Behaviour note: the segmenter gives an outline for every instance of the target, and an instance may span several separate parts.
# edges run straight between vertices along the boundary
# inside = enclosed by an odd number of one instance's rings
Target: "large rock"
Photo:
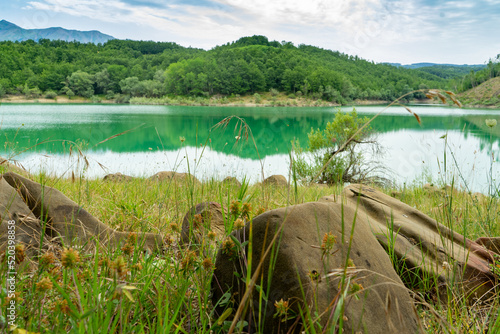
[[[117,246],[128,237],[129,232],[120,232],[112,229],[98,220],[80,206],[68,198],[58,190],[48,186],[42,185],[14,173],[4,173],[3,180],[16,190],[20,197],[34,217],[46,223],[45,236],[50,239],[56,241],[61,241],[66,245],[73,245],[77,244],[91,246],[97,242],[114,247]],[[144,247],[153,251],[160,251],[163,247],[163,241],[160,235],[149,233],[138,234],[138,242],[144,244]],[[10,213],[21,211],[22,207],[11,207]],[[2,198],[3,206],[5,204],[8,197]],[[6,196],[10,196],[7,188]],[[33,237],[36,243],[36,234]],[[40,232],[42,228],[36,227]]]
[[[286,179],[283,175],[272,175],[265,179],[263,182],[264,185],[283,186],[287,186],[288,184],[287,180]]]
[[[183,219],[181,233],[181,243],[185,245],[191,244],[192,245],[201,245],[203,240],[201,239],[210,231],[214,232],[219,239],[225,232],[225,222],[224,217],[227,217],[227,214],[219,203],[213,202],[203,202],[192,207],[186,214]]]
[[[171,182],[182,183],[190,181],[196,184],[200,183],[198,179],[192,175],[188,173],[180,173],[172,171],[162,171],[155,174],[149,178],[151,180],[161,182]]]
[[[253,252],[251,273],[254,275],[260,259],[264,261],[257,282],[260,288],[253,291],[248,314],[241,317],[250,324],[248,330],[253,333],[259,329],[264,333],[299,333],[313,324],[302,324],[300,313],[308,309],[311,315],[305,318],[314,319],[318,316],[318,322],[324,327],[334,327],[342,320],[345,333],[415,333],[419,330],[417,318],[411,297],[394,269],[388,256],[371,231],[369,224],[362,214],[357,214],[352,207],[333,202],[314,202],[268,211],[253,219],[253,233],[250,237],[250,225],[231,234],[243,244],[251,238]],[[239,253],[235,242],[227,238],[217,255],[212,283],[213,303],[218,303],[228,291],[237,308],[246,289],[245,280],[247,269],[245,265],[250,258],[248,245]],[[283,318],[275,315],[277,311],[275,304],[282,301],[289,303],[290,310],[297,318],[282,322]],[[276,233],[280,233],[275,244],[274,254],[262,257]],[[321,245],[328,234],[337,241],[330,247]],[[333,315],[341,310],[339,319],[334,323]],[[352,266],[346,269],[347,262]]]
[[[9,160],[2,157],[0,157],[0,174],[6,172],[14,172],[23,175],[29,175],[29,172],[24,169],[20,164],[15,161]]]
[[[103,179],[104,181],[117,182],[131,181],[134,180],[134,177],[117,172],[118,173],[109,174],[105,175]]]
[[[483,238],[478,240],[487,246],[490,250],[441,224],[414,208],[368,186],[353,184],[344,189],[342,198],[344,206],[352,209],[359,207],[358,216],[367,222],[370,229],[385,249],[389,250],[398,259],[404,261],[406,267],[420,273],[421,277],[426,277],[439,282],[439,286],[443,288],[442,294],[446,294],[446,285],[461,289],[465,297],[473,301],[477,299],[486,300],[491,294],[498,278],[491,271],[489,262],[493,260],[496,240]]]
[[[14,250],[15,244],[21,243],[25,245],[25,250],[27,255],[32,256],[36,254],[40,244],[40,236],[42,232],[42,227],[39,220],[33,214],[18,194],[16,190],[9,185],[4,179],[0,177],[0,251],[7,250],[7,252]]]
[[[242,184],[241,183],[237,178],[230,176],[228,176],[222,180],[222,185],[226,186],[227,187],[241,187]]]

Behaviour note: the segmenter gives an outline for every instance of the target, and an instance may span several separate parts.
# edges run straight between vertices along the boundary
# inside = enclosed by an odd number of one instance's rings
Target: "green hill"
[[[496,78],[490,79],[471,89],[459,94],[460,101],[467,105],[492,106],[500,107],[500,77],[494,77]]]
[[[445,88],[447,81],[436,75],[406,68],[399,68],[385,64],[376,64],[357,57],[308,45],[294,45],[288,42],[269,41],[265,36],[243,37],[237,41],[216,47],[209,51],[183,47],[175,43],[161,43],[146,41],[112,40],[102,44],[56,41],[42,39],[38,41],[10,42],[0,42],[0,94],[14,94],[41,95],[45,93],[75,95],[89,98],[95,95],[114,97],[123,102],[129,97],[198,96],[204,97],[221,96],[250,95],[261,92],[282,93],[339,103],[345,103],[356,99],[365,100],[392,100],[411,91],[423,88]],[[423,94],[414,94],[407,98],[423,98]]]

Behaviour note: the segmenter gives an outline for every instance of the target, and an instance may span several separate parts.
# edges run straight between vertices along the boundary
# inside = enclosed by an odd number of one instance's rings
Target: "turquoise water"
[[[42,170],[59,175],[72,172],[83,173],[88,177],[101,177],[107,173],[116,172],[137,176],[148,176],[162,170],[190,171],[200,179],[221,178],[230,175],[240,178],[246,176],[257,182],[263,175],[282,174],[288,178],[290,161],[291,140],[298,138],[302,144],[307,144],[307,134],[311,129],[324,127],[334,116],[337,108],[289,108],[200,107],[113,105],[4,104],[0,106],[1,137],[0,156],[13,158],[33,172]],[[474,191],[487,192],[491,180],[498,185],[499,176],[498,159],[500,140],[500,125],[488,129],[484,120],[494,118],[500,122],[500,110],[460,109],[443,106],[413,106],[410,108],[422,118],[422,126],[402,107],[389,108],[375,119],[372,125],[385,152],[382,163],[392,171],[387,175],[400,184],[428,180],[465,183]],[[359,114],[370,116],[380,112],[383,107],[356,107]],[[87,168],[75,152],[75,142],[90,163]],[[225,118],[234,115],[240,117],[245,123],[234,117],[228,123],[220,124]],[[347,112],[353,108],[342,108]]]

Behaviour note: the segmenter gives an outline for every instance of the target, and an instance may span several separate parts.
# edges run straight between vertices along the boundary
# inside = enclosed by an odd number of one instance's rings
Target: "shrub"
[[[47,90],[45,93],[45,98],[50,99],[55,99],[57,97],[57,93],[51,90]]]
[[[359,146],[371,146],[374,152],[380,152],[379,146],[372,136],[372,132],[369,126],[360,130],[369,119],[358,117],[354,109],[351,113],[337,112],[333,121],[327,123],[325,129],[312,129],[308,136],[308,149],[302,149],[299,142],[295,141],[293,145],[296,155],[294,163],[297,176],[301,179],[309,182],[314,181],[331,184],[337,184],[345,182],[359,182],[369,180],[379,182],[385,181],[381,178],[372,174],[381,168],[377,164],[367,161],[364,154],[360,151]],[[319,178],[315,180],[317,174]]]

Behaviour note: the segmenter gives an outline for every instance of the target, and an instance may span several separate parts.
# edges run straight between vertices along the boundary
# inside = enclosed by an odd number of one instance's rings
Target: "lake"
[[[89,178],[101,177],[108,173],[120,172],[127,175],[147,177],[163,170],[189,171],[202,181],[211,178],[221,179],[230,175],[241,179],[245,176],[253,182],[260,181],[263,169],[265,177],[275,174],[289,175],[291,141],[297,137],[304,146],[311,128],[322,128],[333,118],[337,108],[298,108],[284,107],[268,108],[111,105],[1,104],[0,109],[0,121],[1,137],[0,156],[13,158],[32,172],[44,171],[58,175],[84,174]],[[413,182],[442,181],[447,183],[466,184],[473,191],[488,193],[490,183],[499,186],[500,174],[498,159],[500,151],[500,125],[488,129],[485,119],[496,119],[500,122],[500,110],[472,109],[460,109],[444,106],[415,105],[410,108],[422,118],[422,126],[403,107],[392,107],[375,119],[372,125],[385,152],[383,164],[392,170],[391,176],[400,185]],[[235,118],[225,127],[216,127],[224,118],[235,114],[245,120],[253,136],[246,141],[243,134],[238,132],[240,123]],[[356,107],[358,114],[372,116],[384,108],[377,106]],[[81,148],[89,163],[88,167],[76,153],[75,145]],[[342,111],[351,111],[353,107],[344,107]]]

